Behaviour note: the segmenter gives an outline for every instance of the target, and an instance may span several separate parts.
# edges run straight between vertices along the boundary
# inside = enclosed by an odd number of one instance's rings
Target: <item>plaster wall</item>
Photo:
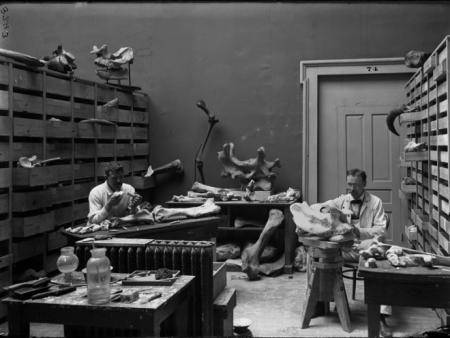
[[[238,183],[220,176],[221,167],[216,155],[225,142],[234,142],[237,156],[242,160],[255,157],[258,146],[265,146],[268,161],[279,157],[282,163],[274,188],[279,191],[292,187],[301,187],[302,134],[301,129],[301,88],[299,82],[299,61],[306,60],[389,57],[400,57],[412,49],[431,51],[450,31],[450,6],[440,2],[323,3],[83,3],[7,4],[9,20],[8,37],[0,40],[1,47],[15,50],[39,57],[47,55],[60,44],[75,55],[77,65],[76,76],[97,81],[92,56],[88,54],[93,45],[107,44],[112,52],[122,46],[132,46],[135,52],[135,60],[132,69],[132,84],[139,86],[151,97],[151,163],[155,167],[177,158],[181,159],[185,167],[184,179],[168,181],[162,180],[152,196],[155,202],[168,200],[173,194],[184,194],[193,183],[195,154],[206,133],[208,125],[205,114],[194,105],[201,98],[221,121],[216,126],[204,154],[206,183],[213,186],[238,187]]]

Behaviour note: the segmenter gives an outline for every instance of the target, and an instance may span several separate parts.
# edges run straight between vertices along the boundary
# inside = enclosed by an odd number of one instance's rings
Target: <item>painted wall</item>
[[[53,4],[8,4],[9,36],[1,41],[1,46],[40,57],[49,54],[60,43],[77,57],[76,76],[96,81],[93,58],[89,53],[93,45],[107,44],[112,52],[122,46],[132,46],[135,52],[135,61],[132,68],[132,82],[151,96],[151,163],[155,167],[177,158],[181,159],[185,167],[184,180],[163,181],[152,197],[155,202],[168,200],[173,194],[185,194],[194,181],[194,156],[205,135],[208,125],[206,115],[194,105],[199,99],[203,99],[220,120],[213,133],[204,155],[206,182],[210,185],[226,187],[239,186],[234,181],[220,176],[221,165],[217,159],[217,153],[225,142],[234,142],[237,156],[241,161],[256,156],[257,147],[265,146],[268,161],[279,157],[282,165],[274,187],[280,191],[292,187],[301,187],[301,90],[299,82],[299,62],[304,60],[388,57],[398,57],[413,49],[431,51],[450,31],[450,5],[414,2],[394,3],[266,3],[195,3],[189,4],[171,3],[125,3],[121,4],[93,3]]]

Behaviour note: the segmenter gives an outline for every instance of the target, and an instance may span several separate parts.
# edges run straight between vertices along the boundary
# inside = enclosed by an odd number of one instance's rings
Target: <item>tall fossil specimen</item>
[[[252,179],[255,183],[254,190],[263,190],[267,191],[272,189],[273,182],[277,174],[271,170],[275,167],[281,167],[280,162],[278,158],[273,161],[265,161],[265,151],[263,146],[257,149],[257,157],[242,161],[236,158],[234,151],[234,143],[227,143],[223,145],[223,150],[218,153],[218,158],[223,166],[222,176],[229,177],[233,179],[239,179],[242,185],[246,186]]]

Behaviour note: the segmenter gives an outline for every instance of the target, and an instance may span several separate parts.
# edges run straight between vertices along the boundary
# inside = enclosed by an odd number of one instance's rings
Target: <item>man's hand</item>
[[[123,196],[123,192],[121,191],[117,192],[114,192],[108,201],[105,206],[105,208],[109,213],[113,207],[118,204],[119,204]]]

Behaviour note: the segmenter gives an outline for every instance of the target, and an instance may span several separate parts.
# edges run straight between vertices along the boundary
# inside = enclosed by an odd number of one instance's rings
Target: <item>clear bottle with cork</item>
[[[88,303],[97,305],[109,303],[110,299],[110,283],[111,277],[110,266],[110,262],[108,258],[105,254],[106,252],[106,248],[95,248],[90,250],[91,254],[91,257],[88,261],[86,266],[87,280],[87,287]]]

